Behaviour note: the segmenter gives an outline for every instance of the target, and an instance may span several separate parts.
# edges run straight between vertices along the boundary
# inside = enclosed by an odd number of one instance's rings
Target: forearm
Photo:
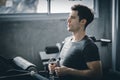
[[[99,61],[93,61],[95,62],[91,62],[87,63],[88,67],[88,69],[80,70],[72,68],[66,67],[67,66],[56,67],[55,70],[58,76],[59,74],[60,76],[63,75],[67,75],[80,76],[86,77],[97,78],[98,79],[102,77],[102,69],[101,62]]]
[[[91,77],[101,77],[101,72],[95,71],[90,69],[82,70],[78,70],[70,68],[67,69],[67,74],[78,76]]]

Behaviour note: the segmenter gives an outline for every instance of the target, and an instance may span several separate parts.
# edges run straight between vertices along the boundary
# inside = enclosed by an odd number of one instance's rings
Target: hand
[[[62,67],[55,67],[55,71],[57,76],[62,76],[67,74],[68,72],[68,68],[64,66],[60,66]]]
[[[55,71],[56,64],[54,63],[50,64],[48,64],[48,68],[50,72],[50,73],[54,73]]]

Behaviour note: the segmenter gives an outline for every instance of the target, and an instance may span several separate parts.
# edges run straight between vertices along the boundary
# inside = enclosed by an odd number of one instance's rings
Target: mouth
[[[70,27],[70,24],[68,22],[67,26]]]

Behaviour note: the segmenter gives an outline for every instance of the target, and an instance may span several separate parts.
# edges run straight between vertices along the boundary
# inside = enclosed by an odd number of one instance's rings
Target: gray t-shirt
[[[76,69],[81,70],[89,69],[88,68],[86,62],[87,64],[87,62],[100,60],[99,53],[98,49],[95,43],[87,36],[86,36],[80,41],[76,42],[72,42],[72,37],[69,37],[65,39],[65,42],[62,49],[61,48],[60,57],[60,63],[61,67],[62,65],[67,67]],[[66,75],[67,76],[63,76],[61,80],[79,80],[82,78],[78,76]]]

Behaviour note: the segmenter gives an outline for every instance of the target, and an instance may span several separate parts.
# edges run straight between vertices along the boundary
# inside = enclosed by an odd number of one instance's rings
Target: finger
[[[59,75],[59,73],[56,69],[55,72],[58,77]]]
[[[55,70],[55,66],[53,65],[49,65],[48,67],[49,71],[54,71]]]
[[[60,74],[60,67],[55,67],[55,71],[57,76],[61,75]]]

